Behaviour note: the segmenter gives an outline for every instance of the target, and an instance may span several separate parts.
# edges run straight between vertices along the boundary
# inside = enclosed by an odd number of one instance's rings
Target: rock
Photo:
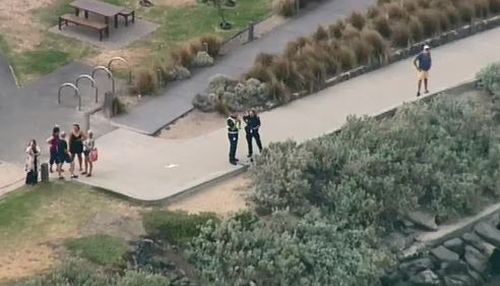
[[[426,286],[441,285],[441,282],[439,278],[432,270],[428,269],[427,269],[411,277],[409,281],[411,285],[416,286]]]
[[[488,257],[484,256],[480,251],[475,248],[471,246],[467,245],[465,248],[465,259],[469,266],[474,270],[480,274],[484,273],[486,271],[488,264]]]
[[[475,232],[481,237],[488,242],[492,244],[497,247],[500,247],[500,230],[497,229],[493,226],[484,222],[482,222],[477,224],[474,228]]]
[[[435,248],[430,251],[430,253],[440,261],[442,262],[457,261],[459,260],[459,255],[456,253],[448,249],[443,246],[438,246],[440,247]]]
[[[441,264],[440,274],[444,276],[460,274],[467,274],[468,272],[468,264],[461,260],[459,260],[455,261],[445,262]]]
[[[473,286],[476,284],[475,283],[474,279],[467,275],[453,275],[449,276],[445,276],[444,278],[444,282],[445,286]]]
[[[382,286],[390,286],[395,285],[395,284],[403,279],[403,277],[399,271],[393,271],[389,273],[387,273],[381,277],[381,280]]]
[[[407,218],[414,223],[421,227],[425,228],[425,229],[434,231],[438,229],[438,227],[435,221],[435,216],[431,214],[421,211],[414,211],[407,214]]]
[[[463,240],[459,238],[454,238],[444,242],[444,244],[443,245],[450,250],[455,252],[459,254],[459,255],[463,255],[465,249]]]
[[[434,264],[430,258],[426,257],[422,258],[421,258],[401,263],[399,266],[400,271],[408,275],[409,276],[415,275],[415,274],[424,270],[433,268]]]
[[[485,282],[484,281],[483,277],[480,274],[475,271],[471,269],[469,269],[468,272],[469,276],[473,278],[476,283],[477,284],[483,285],[481,284]]]
[[[488,248],[490,247],[488,243],[482,240],[479,236],[474,233],[467,233],[462,236],[462,237],[464,241],[468,244],[472,246],[481,252],[485,254],[489,252]]]

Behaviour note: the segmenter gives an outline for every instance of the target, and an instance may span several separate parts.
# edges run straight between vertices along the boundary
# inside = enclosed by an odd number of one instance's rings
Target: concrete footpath
[[[201,183],[241,170],[242,166],[235,167],[228,164],[228,143],[226,131],[222,129],[196,138],[183,140],[169,140],[153,138],[122,129],[118,129],[100,138],[97,142],[100,153],[100,160],[96,165],[95,176],[84,182],[137,199],[149,201],[168,198],[190,189]],[[344,124],[348,115],[375,115],[404,103],[416,100],[416,73],[410,58],[342,83],[279,108],[261,114],[262,124],[262,137],[265,143],[294,139],[300,141],[307,140],[338,129]],[[430,90],[434,92],[473,78],[478,70],[490,63],[500,60],[500,27],[432,50],[433,60],[430,82]],[[240,134],[239,158],[245,158],[246,146],[244,135]]]

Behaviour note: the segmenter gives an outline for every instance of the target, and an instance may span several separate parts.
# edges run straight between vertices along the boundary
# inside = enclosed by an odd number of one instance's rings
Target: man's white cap
[[[430,49],[430,46],[428,45],[424,45],[423,49],[426,50]]]

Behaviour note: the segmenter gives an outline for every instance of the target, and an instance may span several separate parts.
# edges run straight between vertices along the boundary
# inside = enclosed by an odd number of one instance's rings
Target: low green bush
[[[143,223],[147,233],[152,236],[158,238],[165,239],[174,244],[182,244],[187,242],[199,234],[199,228],[208,221],[218,222],[219,220],[215,215],[211,213],[189,214],[185,212],[177,211],[176,212],[170,211],[161,211],[157,210],[144,214],[143,219]]]
[[[95,235],[75,239],[67,241],[65,244],[68,250],[75,255],[79,257],[84,258],[94,263],[104,266],[109,266],[111,267],[116,266],[123,267],[125,264],[124,256],[129,249],[128,245],[123,239],[106,235]]]
[[[476,77],[479,81],[480,86],[487,91],[492,94],[500,94],[500,63],[494,63],[487,66],[477,73]]]
[[[338,223],[334,218],[323,217],[319,212],[311,212],[303,218],[296,218],[285,212],[275,214],[263,220],[248,214],[240,214],[217,225],[211,224],[205,226],[200,235],[193,241],[190,251],[192,261],[200,271],[205,285],[230,286],[259,285],[285,285],[292,286],[315,285],[341,285],[374,286],[380,285],[379,276],[390,261],[383,248],[376,244],[373,228],[347,228]]]
[[[448,98],[437,98],[427,104],[421,103],[403,106],[393,118],[380,122],[371,118],[360,119],[350,118],[340,133],[313,140],[301,145],[291,142],[270,145],[260,157],[253,171],[256,186],[253,199],[260,210],[288,209],[297,214],[307,213],[311,208],[319,207],[332,215],[354,224],[369,225],[373,224],[390,225],[392,221],[410,210],[421,207],[432,210],[441,217],[450,218],[475,213],[489,195],[500,195],[500,143],[492,129],[495,125],[490,115],[476,109],[474,104]]]

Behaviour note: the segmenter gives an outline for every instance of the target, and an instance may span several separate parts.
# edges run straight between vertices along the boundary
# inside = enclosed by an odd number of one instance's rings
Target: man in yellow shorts
[[[423,51],[418,54],[415,58],[413,62],[413,63],[417,70],[418,82],[418,86],[417,97],[418,97],[422,94],[420,93],[421,89],[422,81],[424,82],[425,93],[428,93],[428,84],[429,70],[431,69],[432,63],[430,51],[430,47],[426,44],[423,48]]]

